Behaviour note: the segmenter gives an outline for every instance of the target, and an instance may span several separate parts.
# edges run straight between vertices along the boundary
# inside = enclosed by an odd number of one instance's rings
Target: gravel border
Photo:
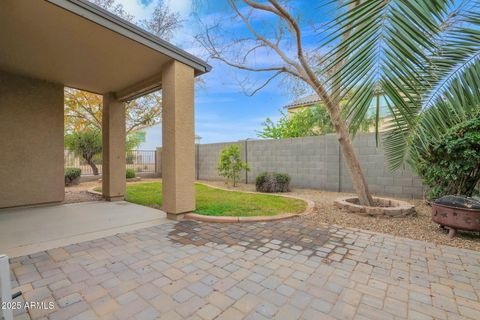
[[[63,202],[61,202],[65,204],[70,203],[74,203],[94,201],[98,201],[102,200],[102,195],[94,195],[86,191],[90,188],[94,188],[99,185],[99,181],[88,181],[90,182],[79,183],[81,184],[65,187],[65,198]]]

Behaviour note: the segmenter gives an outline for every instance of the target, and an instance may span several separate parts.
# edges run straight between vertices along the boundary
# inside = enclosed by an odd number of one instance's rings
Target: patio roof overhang
[[[208,72],[211,68],[207,63],[134,25],[84,0],[7,0],[2,2],[0,13],[0,70],[48,81],[100,94],[114,93],[118,100],[129,100],[161,88],[161,74],[164,66],[174,60],[178,61],[194,69],[195,76]]]

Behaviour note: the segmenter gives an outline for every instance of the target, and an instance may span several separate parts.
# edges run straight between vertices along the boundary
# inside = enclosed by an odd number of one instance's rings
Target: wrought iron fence
[[[130,168],[135,170],[137,172],[155,172],[156,164],[156,150],[132,150],[126,152],[126,168]],[[93,175],[94,171],[93,166],[97,168],[99,174],[103,173],[102,172],[102,160],[101,155],[98,155],[93,158],[92,165],[88,163],[82,158],[77,156],[70,151],[66,150],[64,152],[64,167],[73,167],[80,168],[82,172],[82,175]]]
[[[133,169],[137,172],[155,172],[156,162],[156,150],[132,150],[126,152],[126,167],[132,169]]]

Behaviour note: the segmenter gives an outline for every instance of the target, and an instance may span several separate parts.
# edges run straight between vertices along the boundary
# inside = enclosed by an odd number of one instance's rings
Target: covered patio
[[[182,214],[195,209],[194,184],[194,77],[210,71],[210,66],[203,61],[84,0],[69,0],[25,1],[5,0],[0,15],[0,97],[0,148],[2,155],[0,159],[0,208],[7,208],[57,203],[64,199],[64,175],[63,168],[64,132],[63,103],[64,87],[70,87],[103,95],[103,165],[102,190],[104,198],[109,201],[124,200],[125,190],[125,102],[160,89],[163,95],[163,111],[162,118],[163,142],[162,167],[164,186],[163,190],[164,210],[169,217],[176,219]]]
[[[3,210],[0,216],[0,253],[5,254],[11,258],[22,256],[77,243],[115,235],[123,232],[127,232],[162,224],[168,221],[164,212],[154,209],[122,201],[108,202],[94,202],[75,203],[56,206],[48,206],[29,208],[15,208]]]

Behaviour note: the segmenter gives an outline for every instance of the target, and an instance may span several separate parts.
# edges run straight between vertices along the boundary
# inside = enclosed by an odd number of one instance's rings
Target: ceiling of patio
[[[152,90],[152,83],[159,87],[162,67],[169,61],[178,60],[193,67],[197,75],[208,72],[209,66],[201,60],[155,37],[83,0],[50,0],[46,1],[30,0],[3,0],[0,12],[0,70],[16,73],[35,78],[42,79],[101,94],[112,92],[128,92],[132,86],[138,91],[143,87]]]

